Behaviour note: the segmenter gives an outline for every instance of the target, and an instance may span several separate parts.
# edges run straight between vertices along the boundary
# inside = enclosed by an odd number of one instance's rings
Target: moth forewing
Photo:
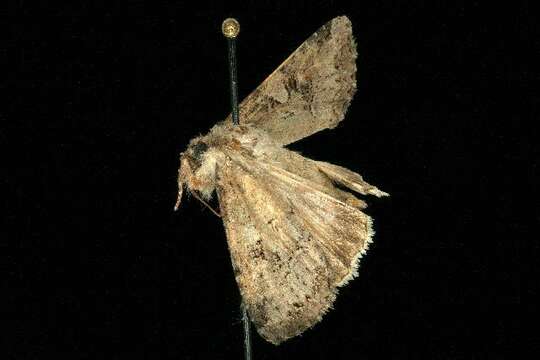
[[[338,287],[344,284],[356,274],[357,262],[370,240],[371,232],[371,219],[359,210],[317,189],[318,185],[297,175],[265,165],[256,159],[243,158],[230,161],[224,165],[217,188],[231,255],[237,280],[245,304],[260,334],[269,341],[276,344],[301,333],[318,322],[334,301]]]
[[[240,103],[240,123],[251,124],[266,131],[278,144],[286,145],[324,129],[333,128],[343,119],[348,106],[356,90],[356,59],[357,53],[350,20],[344,16],[339,16],[326,23],[303,43],[269,76],[249,95]],[[224,123],[231,123],[230,116],[225,119]]]

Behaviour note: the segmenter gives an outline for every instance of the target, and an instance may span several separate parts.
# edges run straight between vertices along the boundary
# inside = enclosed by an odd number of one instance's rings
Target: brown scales
[[[217,192],[235,276],[248,312],[260,335],[274,345],[298,335],[318,322],[331,307],[339,288],[356,275],[359,258],[365,253],[372,236],[371,218],[361,211],[367,206],[351,192],[379,197],[388,195],[363,180],[361,176],[340,166],[309,159],[282,147],[324,129],[333,128],[342,120],[356,88],[356,48],[349,19],[342,16],[329,21],[307,40],[254,91],[240,104],[240,126],[233,126],[229,117],[211,129],[207,135],[193,139],[181,157],[178,206],[184,188],[207,199]]]

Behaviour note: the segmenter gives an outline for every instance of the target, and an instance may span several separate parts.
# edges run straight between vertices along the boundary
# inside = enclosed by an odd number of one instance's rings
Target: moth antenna
[[[232,119],[233,125],[239,125],[238,92],[237,70],[236,53],[236,38],[240,31],[240,24],[235,18],[226,18],[222,24],[222,29],[223,35],[227,38],[228,48],[228,59],[230,79],[230,98],[232,111]],[[252,360],[252,352],[250,328],[250,321],[246,306],[242,302],[241,310],[244,334],[244,356],[245,360]]]

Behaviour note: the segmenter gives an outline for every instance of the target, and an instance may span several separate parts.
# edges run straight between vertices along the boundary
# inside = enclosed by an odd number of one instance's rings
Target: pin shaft
[[[234,125],[239,125],[238,92],[237,68],[236,49],[236,37],[238,36],[240,29],[240,25],[236,19],[228,18],[222,24],[222,32],[227,39],[228,49],[228,59],[230,79],[230,98],[232,113],[232,121]],[[245,360],[252,360],[251,332],[250,321],[246,306],[242,302],[241,308],[244,336],[244,356]]]
[[[247,310],[244,304],[241,305],[241,306],[244,335],[244,356],[245,360],[251,360],[252,358],[251,343],[250,320],[248,315]]]
[[[238,94],[237,65],[236,54],[236,38],[227,38],[228,48],[228,61],[229,65],[230,85],[230,99],[232,111],[232,119],[234,126],[239,124]]]

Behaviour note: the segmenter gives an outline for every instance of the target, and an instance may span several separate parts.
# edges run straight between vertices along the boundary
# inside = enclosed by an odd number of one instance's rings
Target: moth
[[[372,219],[363,212],[367,204],[356,195],[389,196],[368,183],[358,174],[341,166],[310,159],[289,150],[285,146],[324,129],[334,128],[343,118],[356,89],[356,47],[349,18],[342,16],[333,19],[321,27],[296,50],[240,104],[240,125],[233,125],[230,116],[213,127],[208,134],[191,140],[186,150],[181,153],[178,177],[178,196],[175,210],[180,205],[183,191],[187,191],[204,203],[216,192],[219,203],[219,212],[212,210],[223,219],[234,273],[245,306],[259,334],[270,343],[277,344],[300,334],[317,323],[332,306],[339,288],[357,275],[359,261],[373,239]]]

